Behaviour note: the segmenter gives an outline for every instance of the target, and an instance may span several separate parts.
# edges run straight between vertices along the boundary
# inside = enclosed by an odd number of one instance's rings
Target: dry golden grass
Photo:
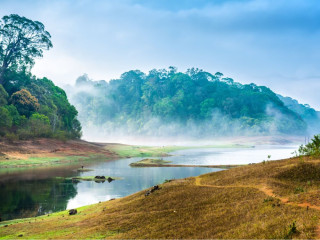
[[[123,239],[134,238],[171,238],[197,239],[220,238],[243,238],[247,239],[258,238],[298,238],[302,239],[319,238],[320,199],[318,195],[320,184],[318,177],[319,161],[317,160],[296,158],[286,160],[255,164],[200,176],[198,177],[172,181],[161,185],[161,189],[146,197],[143,191],[124,198],[93,205],[78,209],[79,213],[74,216],[69,216],[66,211],[36,218],[14,221],[2,222],[0,228],[0,238],[17,238],[21,233],[23,238],[99,238],[119,238]],[[293,222],[298,230],[294,231]]]

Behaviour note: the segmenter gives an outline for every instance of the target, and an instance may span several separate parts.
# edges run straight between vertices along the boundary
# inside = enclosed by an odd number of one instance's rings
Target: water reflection
[[[14,172],[1,169],[0,174],[0,213],[2,220],[40,215],[73,208],[121,197],[129,195],[139,191],[161,183],[168,179],[176,179],[199,175],[214,171],[220,171],[221,169],[194,167],[176,167],[172,168],[166,167],[132,168],[128,164],[141,160],[142,158],[125,159],[115,160],[108,162],[94,162],[85,166],[87,168],[94,169],[90,172],[78,172],[74,170],[81,166],[76,165],[72,166],[67,166],[45,169],[30,169],[22,171],[18,169]],[[289,157],[296,147],[268,146],[254,148],[246,149],[192,149],[173,152],[176,155],[166,158],[174,164],[201,165],[240,164],[265,161],[270,154],[272,159],[279,159]],[[119,177],[123,179],[110,182],[98,183],[91,181],[72,182],[69,178],[76,176],[98,176],[104,176]]]
[[[10,181],[5,183],[1,182],[0,185],[0,211],[2,220],[25,217],[36,216],[58,211],[65,210],[69,199],[75,197],[77,193],[75,186],[71,182],[71,180],[58,179],[52,178],[54,179],[45,179],[23,180]]]

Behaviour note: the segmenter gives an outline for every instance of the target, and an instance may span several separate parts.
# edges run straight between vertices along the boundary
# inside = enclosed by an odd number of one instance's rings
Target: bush
[[[9,111],[4,107],[0,107],[0,135],[4,136],[8,131],[11,128],[12,124],[12,117],[10,115]]]
[[[10,142],[13,142],[19,140],[19,136],[13,133],[6,133],[5,138],[6,139]]]
[[[53,135],[52,137],[54,138],[65,142],[66,141],[71,137],[69,136],[68,135],[65,131],[56,131]]]
[[[301,145],[298,150],[300,155],[305,156],[320,157],[320,135],[315,135],[311,141],[311,142],[305,145]]]

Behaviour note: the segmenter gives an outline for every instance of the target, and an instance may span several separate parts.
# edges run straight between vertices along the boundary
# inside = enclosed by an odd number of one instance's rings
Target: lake
[[[126,196],[158,184],[162,183],[167,179],[177,179],[200,175],[211,172],[224,170],[217,168],[191,167],[157,167],[133,168],[129,166],[130,163],[138,161],[144,158],[126,158],[104,162],[95,162],[84,166],[94,171],[80,173],[75,170],[80,165],[65,166],[46,168],[38,168],[23,170],[19,169],[12,171],[1,170],[0,175],[0,217],[4,220],[26,217],[33,217],[54,212],[109,200],[113,198],[118,198]],[[258,146],[254,148],[204,148],[180,150],[170,153],[172,156],[162,158],[165,160],[172,161],[173,164],[198,165],[217,165],[240,164],[257,163],[268,159],[268,155],[272,155],[269,160],[276,160],[291,157],[297,146],[274,146]],[[95,176],[102,175],[123,178],[117,181],[98,183],[91,181],[87,181],[73,182],[68,178],[78,176]]]

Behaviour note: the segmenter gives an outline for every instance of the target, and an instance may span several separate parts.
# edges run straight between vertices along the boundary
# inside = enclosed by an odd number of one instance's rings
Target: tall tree
[[[48,50],[52,47],[51,38],[50,34],[45,29],[44,25],[40,22],[31,20],[27,18],[20,16],[16,14],[12,14],[8,16],[4,16],[0,22],[0,84],[5,84],[5,74],[8,69],[13,66],[18,69],[28,67],[32,67],[34,63],[34,58],[43,56],[43,50]]]

